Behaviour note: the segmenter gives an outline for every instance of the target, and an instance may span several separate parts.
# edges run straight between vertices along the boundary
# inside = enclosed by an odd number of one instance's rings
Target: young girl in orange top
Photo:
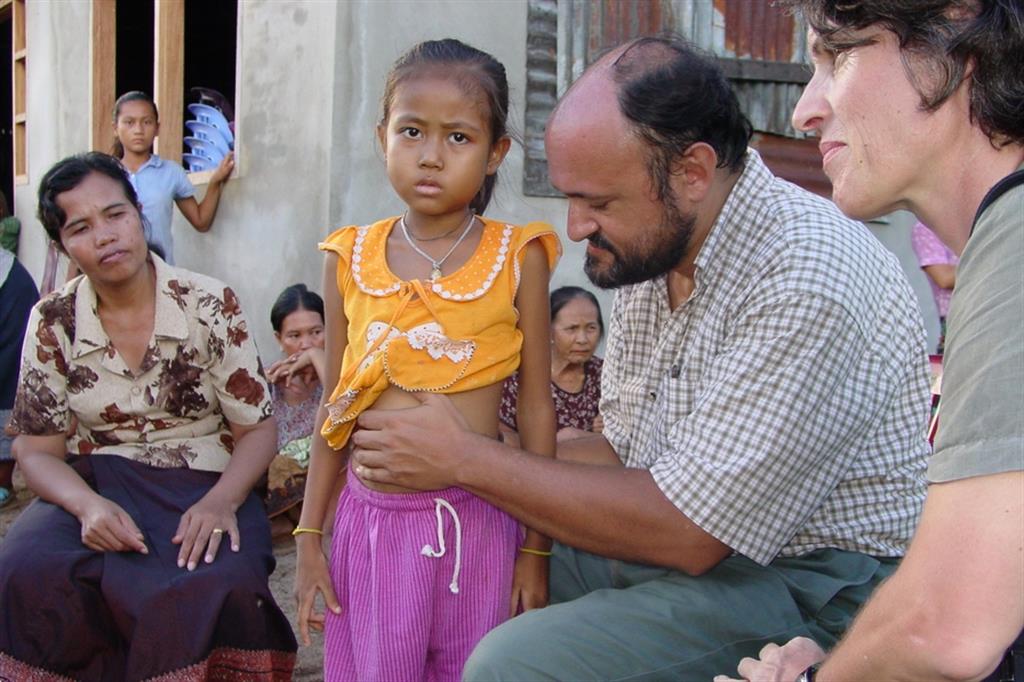
[[[465,660],[482,635],[517,611],[546,605],[550,540],[529,529],[523,539],[518,521],[459,487],[425,493],[361,481],[352,470],[338,506],[330,565],[319,542],[331,487],[345,461],[344,450],[358,415],[367,408],[399,409],[420,404],[413,391],[446,392],[472,429],[497,438],[502,380],[520,368],[519,420],[524,448],[552,457],[556,424],[549,387],[548,278],[561,249],[548,224],[512,225],[482,217],[510,142],[506,129],[508,88],[503,67],[491,56],[453,39],[420,43],[399,59],[388,77],[378,131],[391,184],[409,208],[402,216],[337,230],[320,247],[327,252],[324,275],[328,376],[338,383],[318,417],[322,434],[314,440],[301,521],[297,529],[298,561],[296,583],[301,637],[308,644],[308,628],[326,626],[325,673],[328,680],[458,680]],[[314,613],[313,602],[320,591],[329,609],[325,616]]]

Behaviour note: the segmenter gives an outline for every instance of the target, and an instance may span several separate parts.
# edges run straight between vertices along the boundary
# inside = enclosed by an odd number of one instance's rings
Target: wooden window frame
[[[13,166],[15,186],[28,184],[29,180],[27,157],[27,67],[26,0],[0,0],[0,15],[10,13],[12,22],[12,91]]]
[[[90,70],[91,105],[90,110],[90,148],[99,151],[110,152],[114,141],[114,136],[111,115],[111,107],[116,98],[116,0],[93,0],[91,13]]]
[[[180,0],[150,0],[154,2],[154,64],[153,97],[160,112],[160,133],[154,143],[154,152],[165,158],[181,164],[184,120],[184,40],[185,4]],[[116,0],[92,0],[91,83],[91,140],[93,149],[108,151],[114,142],[110,114],[111,107],[116,98]],[[194,185],[207,183],[214,171],[188,173],[188,177]],[[240,66],[240,59],[236,59],[235,107],[237,112],[239,102],[238,89]],[[236,33],[236,56],[240,42],[241,21],[237,21]],[[236,151],[239,146],[239,126],[236,119],[234,134]],[[239,176],[240,165],[236,163],[232,177]],[[242,4],[239,3],[237,12],[241,13]]]

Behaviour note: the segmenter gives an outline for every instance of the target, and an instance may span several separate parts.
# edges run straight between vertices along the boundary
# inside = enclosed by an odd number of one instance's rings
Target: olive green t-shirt
[[[1024,185],[1018,185],[1005,193],[981,215],[962,255],[947,323],[946,350],[938,431],[928,473],[929,482],[942,482],[1024,469]]]

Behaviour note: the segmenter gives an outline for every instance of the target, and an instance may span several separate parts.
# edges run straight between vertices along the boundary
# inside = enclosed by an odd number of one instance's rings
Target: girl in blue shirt
[[[170,265],[174,263],[171,223],[174,203],[196,231],[205,232],[210,229],[216,213],[224,183],[228,180],[234,167],[233,153],[228,153],[210,177],[206,193],[200,203],[194,197],[195,191],[183,168],[175,162],[161,158],[152,152],[153,142],[159,131],[159,117],[155,102],[145,92],[133,91],[124,94],[116,101],[113,116],[113,122],[116,138],[113,155],[121,160],[136,190],[150,228],[148,239]]]

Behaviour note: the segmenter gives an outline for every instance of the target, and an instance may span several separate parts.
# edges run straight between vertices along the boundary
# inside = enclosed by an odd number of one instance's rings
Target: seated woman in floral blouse
[[[274,566],[267,521],[260,498],[251,491],[275,453],[276,434],[267,385],[235,293],[217,280],[169,266],[147,250],[137,198],[121,166],[110,156],[94,153],[63,159],[44,176],[39,189],[39,216],[50,237],[84,274],[35,305],[26,334],[20,380],[10,427],[18,434],[13,447],[28,484],[41,497],[14,522],[0,548],[0,679],[197,680],[239,675],[251,680],[290,679],[296,643],[289,624],[269,593],[268,577]]]
[[[563,286],[550,293],[551,334],[551,387],[557,422],[557,440],[560,442],[586,436],[591,433],[602,433],[603,423],[599,412],[602,360],[594,354],[604,331],[603,319],[597,299],[589,290],[573,286]],[[518,446],[517,420],[518,386],[518,372],[506,379],[499,408],[500,431],[503,441]]]
[[[303,284],[294,284],[284,289],[271,308],[270,317],[275,337],[281,348],[283,357],[266,368],[270,385],[273,410],[278,426],[277,455],[271,463],[266,504],[275,537],[285,531],[291,532],[298,520],[304,489],[316,414],[323,400],[323,379],[326,369],[324,346],[324,306],[322,298]],[[343,470],[340,479],[343,484]]]

